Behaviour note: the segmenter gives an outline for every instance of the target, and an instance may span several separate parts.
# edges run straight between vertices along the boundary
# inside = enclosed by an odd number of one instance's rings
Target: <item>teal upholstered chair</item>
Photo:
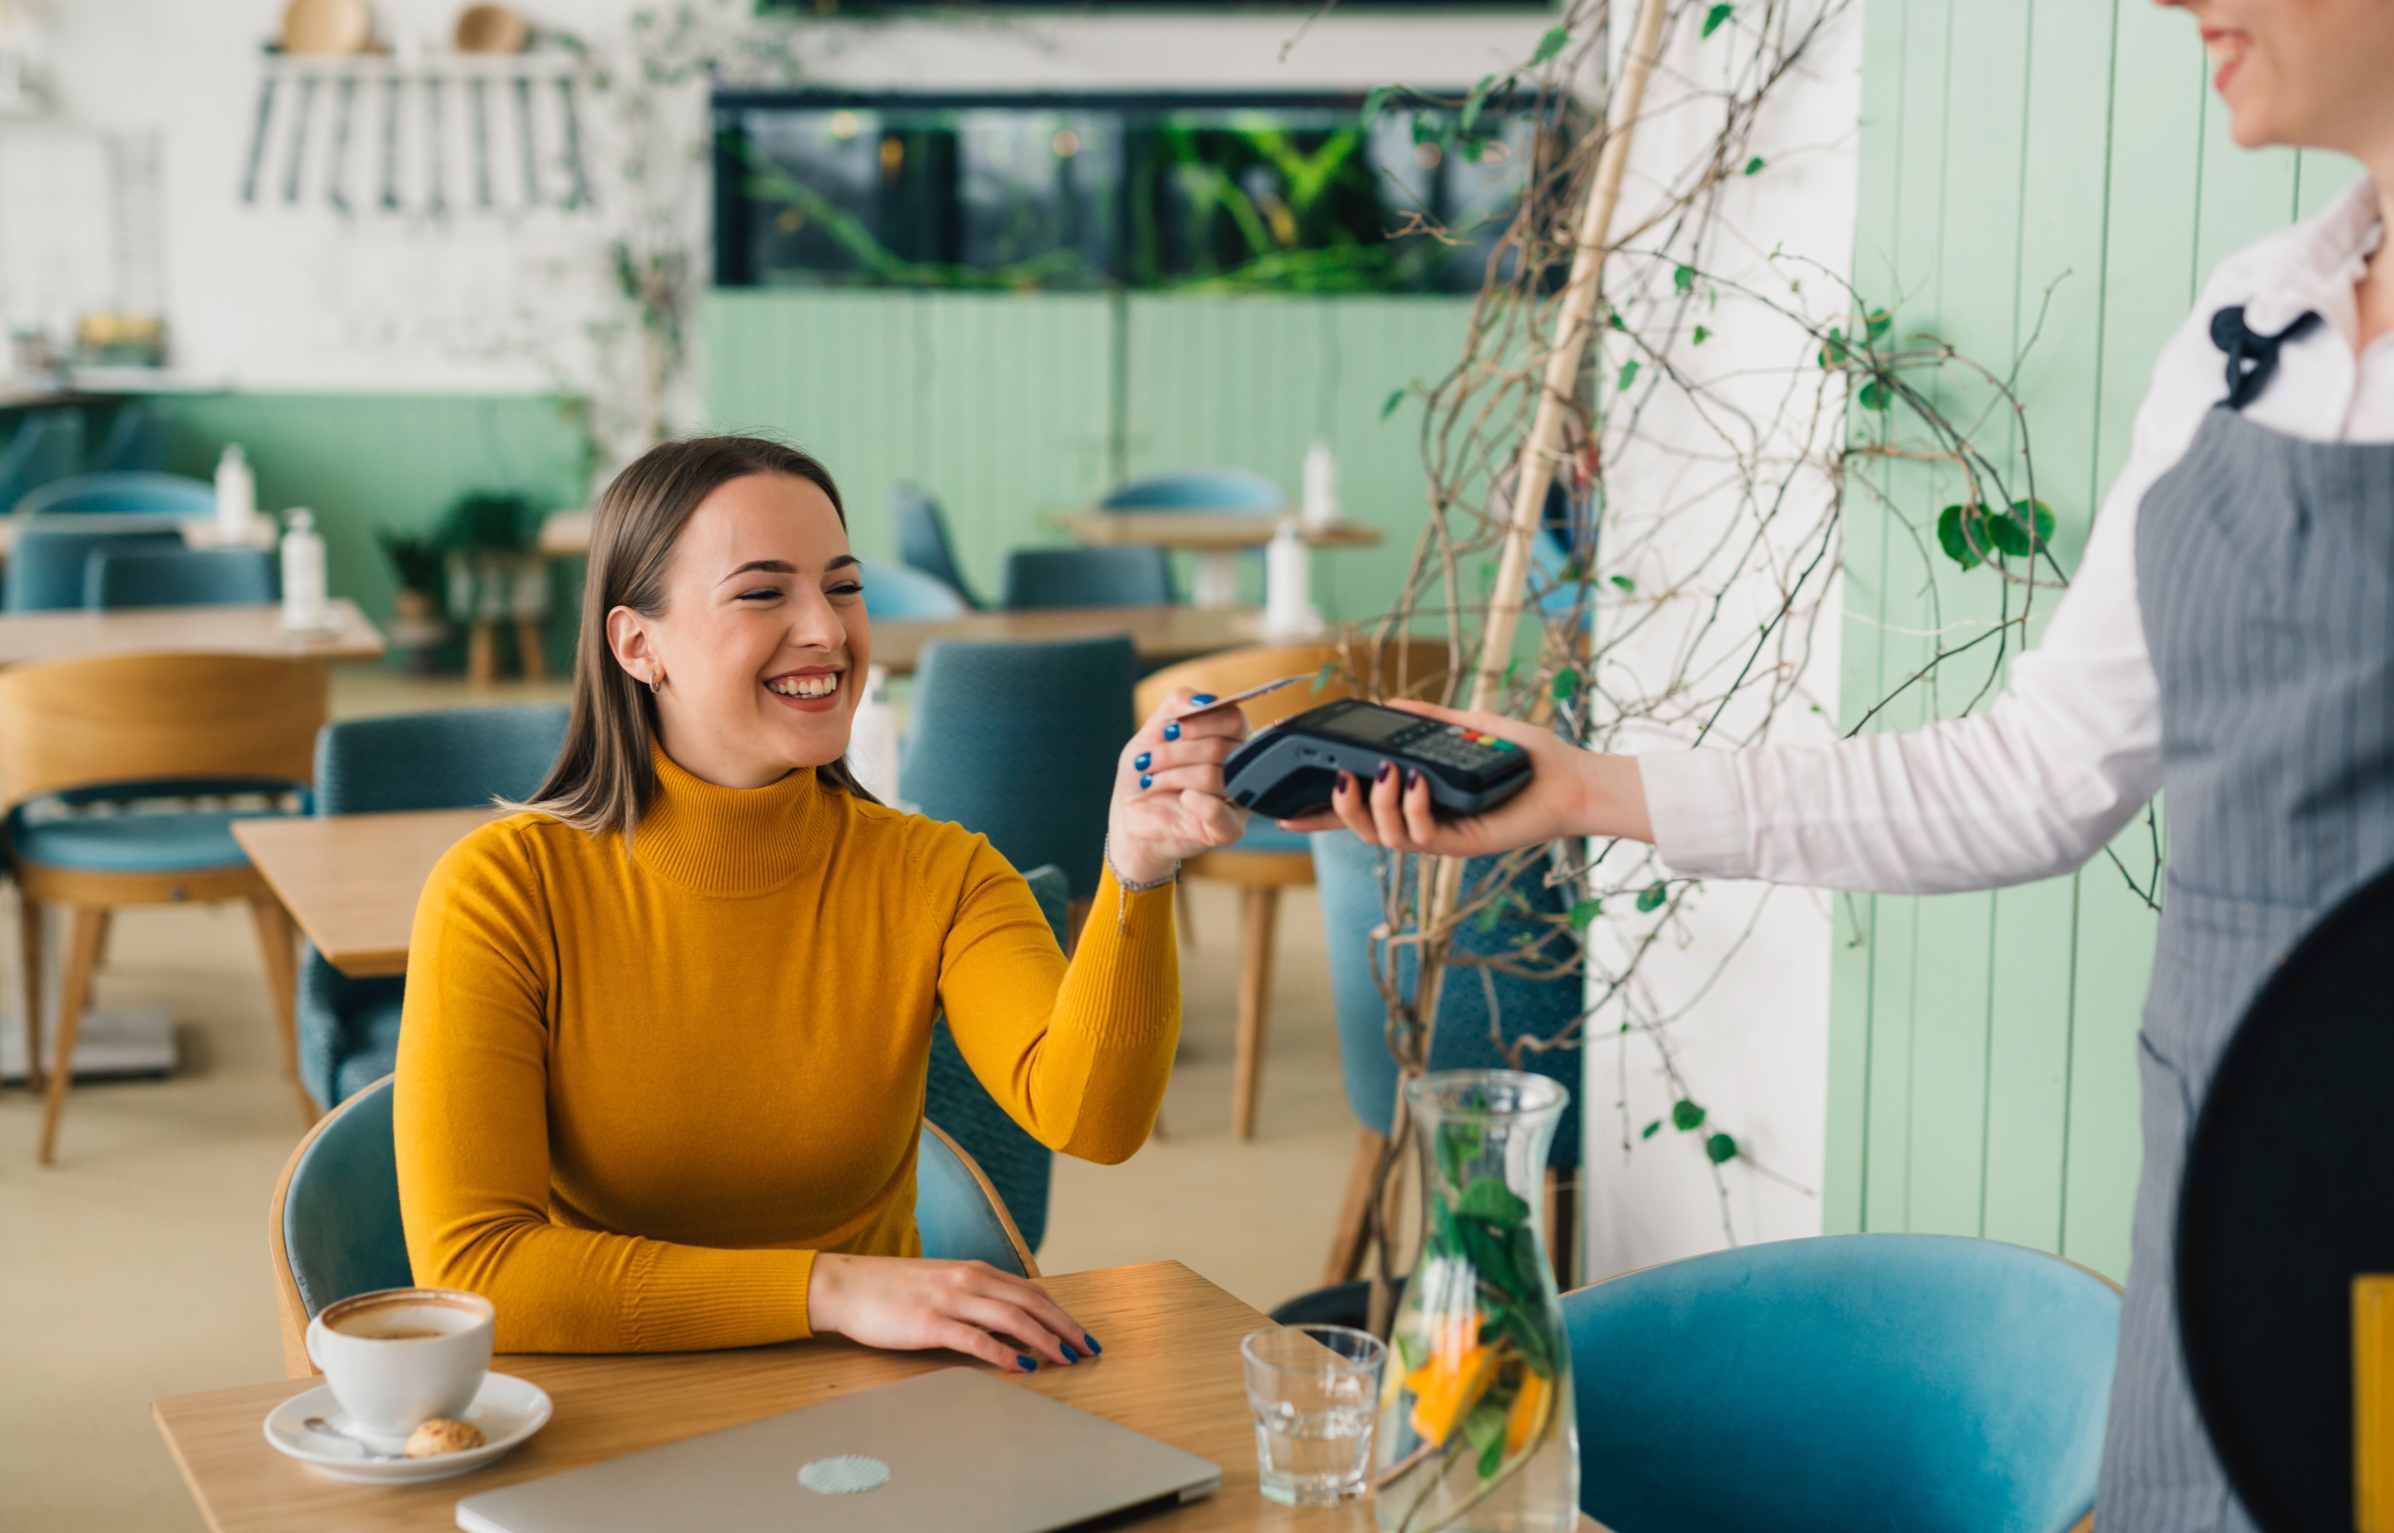
[[[165,421],[153,407],[135,400],[118,408],[94,465],[97,471],[107,473],[156,473],[163,469],[167,454],[168,436]]]
[[[80,415],[71,410],[50,410],[27,415],[0,449],[0,515],[15,510],[27,495],[76,473],[82,453],[83,431]]]
[[[892,517],[896,526],[900,559],[908,566],[934,578],[956,591],[971,609],[979,610],[985,605],[973,592],[957,560],[942,510],[931,494],[910,483],[894,485],[891,496]]]
[[[1883,1234],[1798,1239],[1722,1251],[1637,1272],[1567,1294],[1562,1301],[1576,1393],[1582,1509],[1617,1533],[1675,1533],[1688,1529],[1771,1529],[1775,1533],[1847,1533],[1856,1528],[1935,1529],[1942,1533],[2064,1533],[2092,1508],[2120,1316],[2119,1292],[2105,1280],[2046,1253],[1972,1238]]]
[[[1136,655],[1128,636],[1069,641],[976,643],[934,641],[923,652],[900,777],[900,795],[924,813],[981,832],[1017,869],[1051,864],[1064,870],[1073,900],[1085,900],[1095,893],[1118,755],[1133,731],[1132,690]]]
[[[869,617],[879,620],[935,620],[962,616],[971,610],[963,595],[944,581],[907,564],[882,563],[869,566],[862,578],[864,604]]]
[[[270,549],[248,548],[202,550],[158,547],[126,551],[105,544],[85,561],[85,604],[93,609],[272,603],[280,598],[279,561]]]
[[[171,529],[146,524],[112,525],[108,519],[94,519],[92,524],[46,522],[21,525],[0,581],[0,606],[13,613],[71,610],[86,606],[90,563],[102,553],[171,552],[184,548],[180,535]]]
[[[1007,557],[1003,604],[1010,610],[1162,605],[1177,601],[1166,551],[1160,548],[1110,547],[1094,548],[1016,550]]]
[[[563,746],[568,711],[562,704],[442,710],[332,722],[315,740],[315,808],[322,815],[477,807],[528,796],[541,782]],[[355,979],[338,973],[310,943],[301,960],[297,1013],[301,1080],[316,1099],[329,1107],[391,1071],[396,1057],[403,987],[399,978]]]
[[[1246,470],[1222,469],[1177,472],[1131,480],[1107,492],[1099,501],[1098,510],[1110,512],[1155,511],[1232,512],[1277,515],[1288,510],[1287,496],[1277,484]]]
[[[294,1378],[313,1372],[303,1343],[307,1324],[321,1308],[353,1294],[414,1284],[400,1212],[392,1124],[393,1080],[387,1076],[370,1083],[316,1125],[290,1156],[271,1198],[269,1236],[286,1366]],[[928,1120],[918,1143],[916,1217],[926,1257],[981,1260],[1021,1276],[1037,1276],[1037,1267],[1002,1201],[971,1156]]]
[[[24,496],[17,506],[18,515],[147,514],[173,519],[210,516],[215,512],[214,487],[207,482],[184,476],[154,472],[90,473],[56,481]]]

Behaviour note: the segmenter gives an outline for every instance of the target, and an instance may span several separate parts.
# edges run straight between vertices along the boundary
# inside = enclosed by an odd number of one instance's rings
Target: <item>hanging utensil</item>
[[[427,132],[429,147],[427,212],[436,220],[447,216],[445,99],[441,80],[434,76],[426,79],[427,103]]]
[[[337,82],[334,126],[327,180],[327,202],[334,210],[345,218],[353,211],[344,185],[358,81],[353,77],[345,77]]]
[[[270,53],[266,72],[260,83],[254,123],[240,187],[240,200],[246,205],[254,205],[257,199],[277,81],[272,57]]]
[[[539,168],[535,131],[532,81],[528,76],[518,75],[513,82],[521,147],[523,191],[526,207],[538,206],[542,200],[539,184]]]
[[[401,207],[398,190],[398,146],[402,88],[400,77],[395,72],[384,81],[384,99],[381,206],[387,212],[396,213]]]
[[[453,43],[460,55],[513,55],[525,49],[531,30],[522,16],[503,4],[471,4],[459,13],[453,28]],[[478,203],[487,210],[495,204],[492,192],[488,81],[480,78],[473,81],[473,110]],[[524,142],[526,195],[529,201],[537,201],[536,170],[533,161],[528,80],[516,79]]]
[[[470,101],[477,204],[486,211],[495,205],[492,185],[488,97],[488,81],[480,78],[470,81]]]
[[[558,81],[563,107],[564,139],[564,157],[569,177],[569,186],[561,206],[569,212],[595,206],[595,197],[583,157],[575,78],[569,74]]]
[[[293,126],[284,187],[284,200],[287,206],[299,203],[314,99],[320,82],[314,73],[303,74],[299,82],[298,106]]]

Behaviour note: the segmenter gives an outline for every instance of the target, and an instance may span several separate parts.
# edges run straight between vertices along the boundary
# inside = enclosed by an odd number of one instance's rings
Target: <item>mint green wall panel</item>
[[[2238,152],[2207,92],[2207,68],[2187,17],[2132,0],[1870,0],[1866,18],[1862,174],[1854,278],[1868,299],[1896,308],[1899,335],[1929,331],[1998,367],[2037,334],[2017,373],[2039,496],[2055,509],[2064,564],[2078,560],[2103,491],[2124,463],[2135,412],[2162,344],[2187,317],[2200,279],[2228,253],[2326,203],[2352,174],[2333,158]],[[2138,1148],[2134,1039],[2152,954],[2154,914],[2116,869],[2100,858],[2074,877],[1985,896],[1837,901],[1826,1227],[1958,1230],[2054,1249],[2115,1276],[2124,1273]],[[1850,720],[1928,659],[1938,627],[1968,632],[2021,608],[1983,571],[1963,575],[1934,551],[1930,521],[1956,495],[1950,477],[1899,464],[1876,471],[1890,504],[1883,512],[1859,500],[1846,540],[1845,714]],[[1871,727],[1904,728],[1959,712],[1988,672],[1976,653],[1950,665],[1942,684],[1883,711]],[[2153,866],[2152,832],[2139,819],[2116,849],[2140,876]],[[2000,420],[1982,440],[2016,471],[2019,440],[2002,437]],[[2026,626],[2033,641],[2057,596],[2039,589]],[[1940,400],[1950,413],[1983,402],[1957,383]]]

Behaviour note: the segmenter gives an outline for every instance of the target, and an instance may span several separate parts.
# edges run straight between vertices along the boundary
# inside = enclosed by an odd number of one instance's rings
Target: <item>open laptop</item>
[[[1211,1494],[1222,1482],[1219,1466],[980,1371],[959,1366],[840,1396],[803,1409],[461,1500],[455,1524],[471,1533],[648,1533],[661,1528],[707,1529],[709,1533],[781,1533],[820,1529],[848,1533],[914,1533],[935,1528],[971,1528],[986,1533],[1045,1533],[1136,1509],[1174,1505]],[[887,1467],[887,1483],[860,1493],[826,1493],[806,1488],[799,1475],[808,1465],[856,1455]]]

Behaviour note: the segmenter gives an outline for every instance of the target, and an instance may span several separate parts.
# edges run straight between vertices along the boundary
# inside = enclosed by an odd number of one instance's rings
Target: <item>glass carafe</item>
[[[1578,1522],[1578,1456],[1569,1360],[1544,1226],[1544,1189],[1549,1147],[1569,1094],[1549,1077],[1512,1071],[1459,1071],[1415,1077],[1404,1087],[1421,1160],[1423,1250],[1395,1314],[1376,1434],[1376,1519],[1382,1533],[1568,1533]]]

